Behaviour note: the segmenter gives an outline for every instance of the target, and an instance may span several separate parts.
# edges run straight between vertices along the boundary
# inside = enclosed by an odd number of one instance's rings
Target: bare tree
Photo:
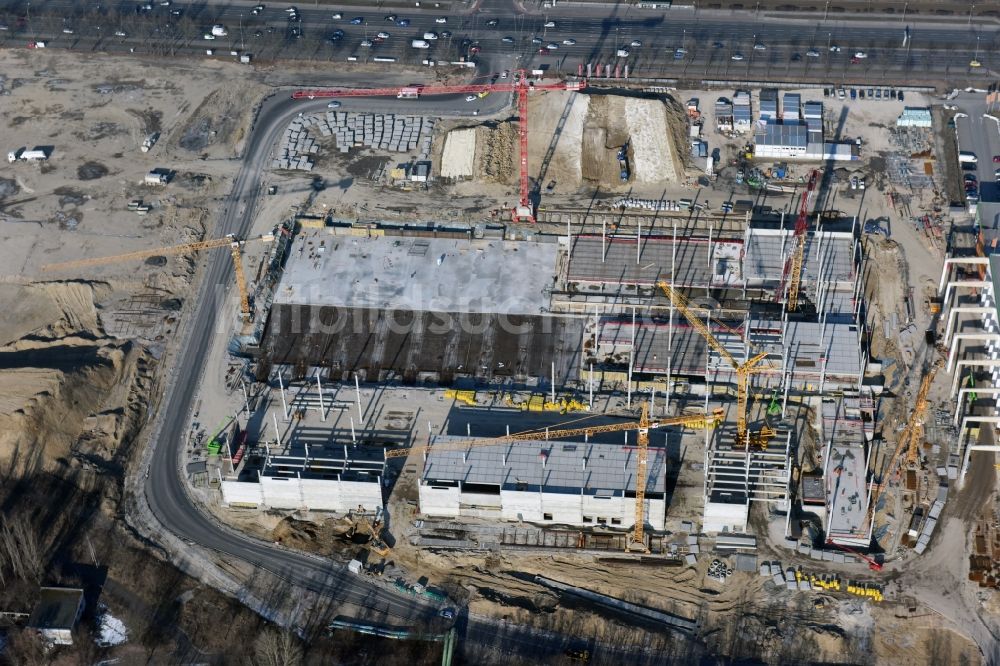
[[[7,520],[0,526],[0,584],[6,584],[5,572],[9,572],[13,578],[27,581],[38,582],[41,569],[41,550],[39,546],[37,535],[22,515],[18,515]]]
[[[282,631],[272,628],[266,628],[257,638],[254,643],[254,655],[253,662],[255,666],[299,666],[303,660],[303,651],[301,643],[290,631]]]
[[[41,666],[50,662],[49,658],[46,654],[46,647],[45,642],[34,629],[22,628],[8,633],[8,645],[3,655],[10,663],[20,666]]]

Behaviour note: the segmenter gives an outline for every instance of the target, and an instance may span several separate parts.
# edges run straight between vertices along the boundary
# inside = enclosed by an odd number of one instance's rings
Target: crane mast
[[[704,321],[694,313],[688,300],[671,285],[664,281],[659,281],[658,286],[669,298],[673,306],[679,310],[691,326],[705,339],[706,343],[728,362],[736,372],[738,405],[737,410],[737,447],[746,448],[753,444],[764,448],[768,437],[774,433],[767,428],[754,436],[750,434],[747,417],[749,389],[749,380],[755,369],[769,354],[765,352],[759,353],[743,363],[739,362],[714,335]]]
[[[780,285],[776,293],[776,300],[780,300],[784,290],[784,284],[788,281],[787,310],[792,311],[797,310],[805,248],[806,234],[808,227],[808,214],[813,205],[815,190],[818,179],[819,172],[815,169],[810,175],[806,190],[802,195],[799,211],[794,230],[795,245],[792,255],[785,264]]]
[[[187,254],[199,251],[228,246],[233,260],[236,281],[239,292],[241,316],[246,319],[250,318],[249,292],[243,270],[242,255],[242,247],[246,242],[259,241],[274,241],[274,234],[267,234],[247,240],[241,240],[231,233],[223,238],[214,239],[171,246],[155,248],[110,256],[84,259],[44,265],[42,271],[60,271],[144,259],[155,256],[170,256]]]
[[[406,457],[413,452],[420,452],[426,455],[435,451],[461,450],[481,446],[494,446],[519,441],[566,438],[632,430],[638,430],[637,445],[635,519],[633,530],[626,540],[626,550],[648,552],[644,534],[645,512],[645,489],[648,478],[648,449],[650,429],[677,425],[695,428],[712,428],[722,420],[725,411],[717,408],[709,415],[695,414],[650,421],[647,403],[643,403],[639,421],[568,429],[526,431],[503,437],[473,440],[463,440],[411,448],[390,450],[385,453],[386,458]]]

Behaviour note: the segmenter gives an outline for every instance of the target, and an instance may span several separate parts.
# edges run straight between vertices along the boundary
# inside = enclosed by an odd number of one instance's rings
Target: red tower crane
[[[794,312],[798,306],[798,299],[805,248],[806,234],[808,227],[808,214],[812,206],[819,174],[815,169],[810,175],[807,186],[801,197],[800,207],[794,230],[794,241],[795,245],[792,253],[786,261],[784,266],[780,284],[775,294],[775,300],[780,301],[784,295],[786,282],[788,284],[787,309]]]
[[[520,198],[518,206],[511,212],[514,221],[534,223],[535,219],[534,212],[529,196],[528,159],[528,130],[527,95],[530,90],[557,90],[578,91],[585,87],[585,81],[567,81],[545,84],[529,81],[524,70],[516,70],[512,82],[456,85],[416,85],[396,87],[361,89],[338,88],[299,90],[290,95],[294,99],[305,99],[343,97],[365,97],[394,96],[398,98],[414,98],[427,95],[474,94],[484,97],[491,92],[503,93],[516,92],[519,119],[520,171]]]

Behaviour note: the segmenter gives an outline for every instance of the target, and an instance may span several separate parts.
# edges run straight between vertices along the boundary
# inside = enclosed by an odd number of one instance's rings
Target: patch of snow
[[[99,621],[99,628],[98,635],[95,639],[95,643],[101,647],[109,647],[124,644],[128,639],[128,630],[124,622],[113,616],[105,606],[101,605],[100,609],[101,613]]]

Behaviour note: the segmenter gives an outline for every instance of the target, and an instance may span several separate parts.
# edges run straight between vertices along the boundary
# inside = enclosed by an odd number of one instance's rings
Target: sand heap
[[[94,298],[109,291],[107,285],[81,282],[56,282],[27,285],[0,285],[0,306],[6,314],[0,326],[0,462],[10,472],[49,470],[68,465],[116,470],[124,463],[123,456],[144,416],[150,379],[149,358],[134,344],[105,337],[100,325]]]

